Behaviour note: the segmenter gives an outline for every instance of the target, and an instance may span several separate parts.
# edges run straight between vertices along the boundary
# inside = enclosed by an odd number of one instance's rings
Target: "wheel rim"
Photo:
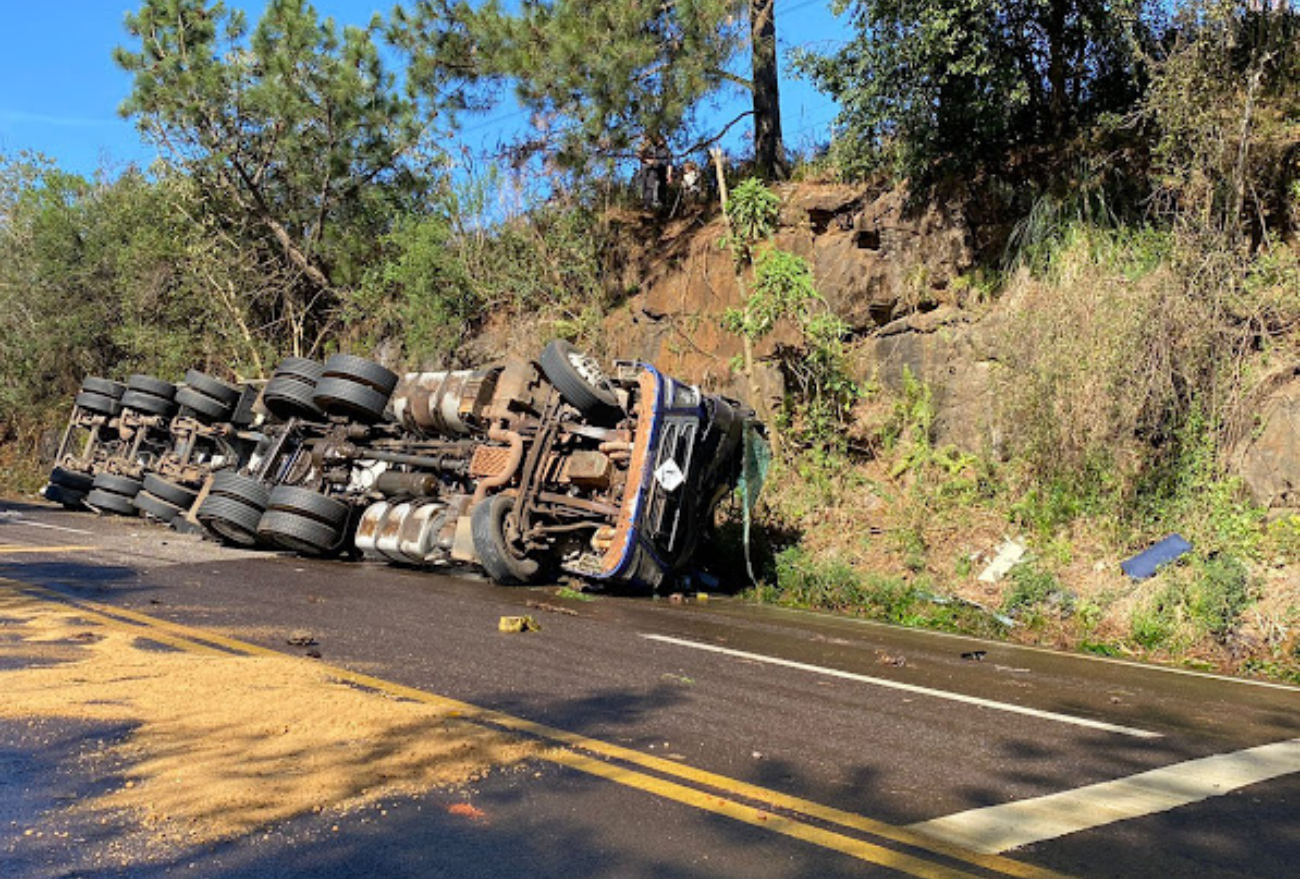
[[[573,350],[568,353],[567,358],[571,366],[581,377],[594,386],[602,388],[608,386],[608,378],[594,357],[581,351]]]

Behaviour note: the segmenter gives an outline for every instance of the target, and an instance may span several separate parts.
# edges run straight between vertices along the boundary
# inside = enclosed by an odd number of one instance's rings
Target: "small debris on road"
[[[536,609],[548,612],[571,616],[579,616],[578,611],[552,604],[535,600],[530,600],[526,603],[529,608]]]
[[[315,649],[311,649],[306,652],[305,656],[309,658],[319,659],[323,656],[320,651]]]
[[[907,663],[906,657],[902,655],[893,655],[883,651],[877,651],[878,658],[877,660],[878,664],[894,666],[895,667],[905,667]]]
[[[487,817],[486,812],[468,803],[457,803],[448,807],[448,812],[453,815],[467,818],[471,820],[482,820]]]
[[[976,650],[974,651],[964,652],[960,655],[963,660],[974,661],[983,661],[986,657],[987,653],[983,650]]]
[[[316,646],[318,642],[310,631],[304,630],[294,630],[286,637],[286,643],[291,646],[306,647],[311,647]]]
[[[540,626],[532,616],[502,616],[499,620],[498,631],[504,633],[522,633],[541,630]]]

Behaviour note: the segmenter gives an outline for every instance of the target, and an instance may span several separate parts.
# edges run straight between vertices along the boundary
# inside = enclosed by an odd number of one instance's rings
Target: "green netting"
[[[750,553],[750,542],[752,515],[771,465],[771,449],[760,426],[754,421],[748,421],[744,427],[742,472],[738,484],[743,506],[743,539],[747,571],[751,581],[756,583]]]

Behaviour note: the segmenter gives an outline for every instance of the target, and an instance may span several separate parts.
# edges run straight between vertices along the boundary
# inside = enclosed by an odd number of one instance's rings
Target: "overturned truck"
[[[265,384],[228,389],[226,410],[197,412],[190,403],[217,391],[214,379],[192,371],[183,387],[171,389],[171,410],[139,414],[129,393],[147,377],[130,378],[114,405],[82,399],[104,380],[86,379],[45,494],[54,501],[125,515],[138,512],[174,524],[197,523],[223,541],[323,556],[362,555],[404,565],[476,564],[498,584],[533,583],[564,573],[598,582],[657,589],[686,571],[700,543],[711,531],[717,505],[743,481],[750,498],[758,489],[755,461],[763,459],[763,429],[748,406],[665,376],[647,363],[620,361],[611,370],[559,339],[546,346],[535,361],[511,360],[472,370],[396,374],[369,360],[341,354],[317,361],[288,357]]]

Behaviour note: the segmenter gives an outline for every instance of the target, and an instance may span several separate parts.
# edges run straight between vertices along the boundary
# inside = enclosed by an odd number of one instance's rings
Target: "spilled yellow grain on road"
[[[11,594],[0,599],[0,719],[66,719],[126,724],[131,730],[124,740],[103,746],[123,777],[122,785],[71,808],[132,813],[149,832],[180,842],[198,843],[229,839],[308,812],[356,808],[385,798],[463,784],[493,769],[510,766],[536,753],[537,745],[455,719],[440,707],[362,690],[331,677],[330,671],[307,659],[195,652],[143,639],[138,634],[68,608]]]

